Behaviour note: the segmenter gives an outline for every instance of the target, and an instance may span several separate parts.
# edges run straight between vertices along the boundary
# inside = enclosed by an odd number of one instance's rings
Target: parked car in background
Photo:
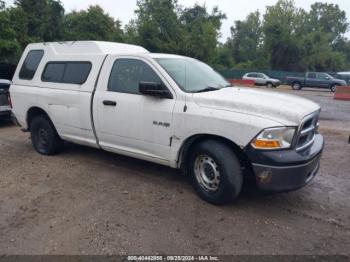
[[[330,89],[334,93],[337,87],[338,86],[345,86],[347,85],[345,81],[344,80],[335,78],[330,75],[326,73],[314,72],[307,72],[304,77],[287,77],[287,84],[291,85],[291,87],[295,90],[299,90],[305,87],[325,88]]]
[[[28,45],[18,65],[10,90],[13,106],[13,112],[23,130],[30,131],[33,146],[39,154],[50,155],[60,153],[64,140],[181,169],[190,176],[195,190],[206,201],[217,204],[232,200],[241,192],[243,180],[253,179],[259,188],[266,191],[286,191],[299,189],[309,183],[315,176],[319,168],[321,155],[324,146],[323,137],[317,132],[320,106],[308,99],[261,90],[231,86],[224,78],[203,62],[187,57],[168,54],[152,54],[140,46],[102,42],[79,41],[71,43],[45,43]]]
[[[242,79],[245,80],[253,80],[255,81],[255,85],[260,86],[266,86],[270,88],[277,87],[281,84],[280,80],[272,78],[271,78],[265,74],[261,73],[251,72],[253,73],[248,73],[243,76]]]
[[[341,79],[345,81],[346,81],[347,85],[350,86],[350,72],[339,72],[335,75],[337,75],[337,78]]]
[[[9,118],[11,115],[11,108],[9,96],[9,90],[11,83],[11,81],[3,79],[0,79],[0,118]]]

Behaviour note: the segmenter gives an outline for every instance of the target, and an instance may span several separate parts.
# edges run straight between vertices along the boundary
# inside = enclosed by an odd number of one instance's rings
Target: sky
[[[230,28],[233,24],[235,20],[242,20],[250,13],[258,10],[264,14],[266,6],[273,5],[278,1],[276,0],[239,0],[241,1],[233,0],[178,0],[179,4],[185,7],[192,6],[196,3],[205,4],[210,10],[215,6],[219,6],[219,9],[227,15],[227,19],[223,23],[221,30],[221,41],[225,41],[230,35]],[[123,25],[127,24],[134,16],[134,11],[136,8],[136,0],[61,0],[67,13],[68,11],[85,9],[91,5],[99,5],[108,13],[112,16],[122,21]],[[350,20],[350,0],[329,0],[325,1],[321,0],[316,1],[314,0],[295,0],[296,6],[303,8],[308,11],[311,5],[316,2],[322,2],[338,4],[342,10],[346,11],[349,22]],[[14,0],[5,0],[6,4],[11,4]],[[346,36],[350,37],[350,31]]]

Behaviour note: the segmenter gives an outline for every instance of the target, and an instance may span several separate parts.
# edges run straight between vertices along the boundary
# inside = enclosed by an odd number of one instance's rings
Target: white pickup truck
[[[254,178],[259,189],[269,191],[291,191],[305,186],[317,173],[324,144],[323,137],[317,132],[320,107],[311,101],[294,96],[242,87],[233,87],[209,66],[195,59],[174,55],[150,53],[142,47],[115,43],[84,41],[76,42],[30,44],[26,48],[17,68],[10,90],[14,115],[22,129],[30,132],[34,148],[41,154],[52,155],[62,151],[64,140],[181,169],[190,176],[196,191],[205,200],[214,204],[220,204],[232,200],[239,195],[244,180]]]

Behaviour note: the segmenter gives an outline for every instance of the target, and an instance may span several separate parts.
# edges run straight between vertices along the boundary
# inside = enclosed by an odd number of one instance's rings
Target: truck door
[[[318,72],[317,77],[319,81],[319,87],[328,88],[329,88],[332,81],[330,77],[327,74],[323,73],[319,73]]]
[[[172,123],[172,115],[175,103],[175,94],[170,88],[169,90],[173,95],[173,99],[155,97],[144,95],[139,92],[139,82],[149,82],[162,84],[167,88],[164,78],[158,73],[154,65],[145,59],[133,57],[109,57],[106,61],[95,95],[93,103],[93,112],[95,123],[96,134],[98,138],[100,146],[105,150],[146,159],[152,158],[154,162],[166,163],[170,158],[170,140],[173,128]]]
[[[317,75],[316,73],[307,73],[306,75],[305,82],[305,86],[308,87],[316,87],[318,86],[318,82]]]

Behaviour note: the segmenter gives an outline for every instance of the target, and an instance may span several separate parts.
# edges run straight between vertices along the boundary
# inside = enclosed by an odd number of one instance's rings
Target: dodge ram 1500
[[[50,155],[59,153],[67,141],[137,158],[184,170],[191,178],[195,191],[206,201],[217,204],[232,200],[240,194],[244,179],[254,178],[259,189],[270,191],[288,191],[303,187],[313,179],[319,168],[324,142],[317,129],[320,107],[313,102],[303,98],[274,92],[232,86],[209,66],[195,59],[182,56],[166,54],[154,54],[139,46],[103,42],[74,42],[29,44],[26,48],[17,68],[10,90],[14,115],[24,131],[30,131],[33,146],[39,154]]]

